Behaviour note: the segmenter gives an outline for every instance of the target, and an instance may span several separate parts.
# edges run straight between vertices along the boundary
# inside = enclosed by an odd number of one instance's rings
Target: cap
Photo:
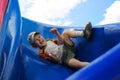
[[[37,34],[41,34],[38,32],[32,32],[28,34],[28,39],[26,40],[28,40],[30,44],[34,44],[34,36]]]

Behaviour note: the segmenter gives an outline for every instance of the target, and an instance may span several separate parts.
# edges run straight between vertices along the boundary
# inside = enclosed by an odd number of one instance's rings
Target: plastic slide
[[[37,53],[38,53],[38,49],[35,49],[31,47],[27,40],[27,37],[29,33],[33,31],[37,31],[41,33],[46,39],[52,39],[57,37],[48,31],[53,27],[57,27],[60,33],[62,33],[62,31],[66,29],[82,30],[85,28],[83,27],[78,27],[60,26],[45,24],[33,21],[26,18],[21,17],[21,15],[18,2],[17,0],[0,0],[0,4],[5,4],[0,7],[0,11],[3,15],[0,15],[0,19],[1,23],[0,28],[0,80],[120,80],[120,29],[120,23],[101,25],[97,26],[93,26],[93,31],[92,38],[88,40],[84,38],[73,38],[74,44],[75,42],[75,47],[78,59],[82,61],[86,61],[91,62],[90,65],[78,70],[73,69],[66,66],[61,65],[50,62],[39,57]]]

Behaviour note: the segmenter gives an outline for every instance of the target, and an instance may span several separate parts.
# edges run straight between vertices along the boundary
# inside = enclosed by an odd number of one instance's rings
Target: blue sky
[[[90,21],[94,25],[100,25],[112,23],[120,22],[120,0],[19,0],[21,12],[22,16],[33,20],[36,21],[40,22],[54,25],[67,26],[83,26]]]

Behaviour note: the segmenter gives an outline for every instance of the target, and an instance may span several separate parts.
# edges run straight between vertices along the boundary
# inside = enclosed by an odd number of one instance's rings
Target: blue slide
[[[50,61],[45,60],[38,56],[38,49],[35,49],[31,47],[27,40],[27,37],[29,33],[33,31],[38,31],[47,39],[57,38],[53,34],[49,32],[50,29],[56,26],[47,24],[45,24],[33,21],[23,17],[21,17],[21,15],[18,2],[17,0],[9,0],[6,7],[2,22],[2,25],[0,25],[0,80],[120,80],[120,23],[110,24],[105,25],[93,26],[93,33],[92,38],[88,40],[84,38],[75,38],[71,39],[75,42],[75,47],[77,54],[78,59],[82,61],[86,61],[91,62],[90,65],[87,66],[81,69],[77,70],[61,65],[49,62]],[[85,28],[83,27],[73,27],[57,26],[57,28],[61,34],[63,30],[68,29],[82,30]]]

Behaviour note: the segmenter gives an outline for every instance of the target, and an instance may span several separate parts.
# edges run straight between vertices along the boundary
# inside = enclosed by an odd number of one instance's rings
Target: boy
[[[52,33],[56,35],[58,40],[50,40],[46,41],[43,37],[44,36],[41,36],[39,32],[32,32],[28,35],[28,39],[29,43],[33,46],[32,47],[41,49],[39,51],[39,55],[45,59],[56,62],[60,64],[62,64],[66,65],[70,67],[76,68],[80,68],[84,67],[90,63],[88,62],[82,62],[76,59],[75,56],[74,44],[70,38],[80,37],[84,37],[88,39],[91,37],[92,30],[92,26],[91,23],[88,23],[85,28],[85,30],[81,31],[75,31],[67,30],[63,31],[62,35],[60,35],[60,34],[56,28],[53,28],[49,31]],[[65,45],[60,45],[63,44]]]

